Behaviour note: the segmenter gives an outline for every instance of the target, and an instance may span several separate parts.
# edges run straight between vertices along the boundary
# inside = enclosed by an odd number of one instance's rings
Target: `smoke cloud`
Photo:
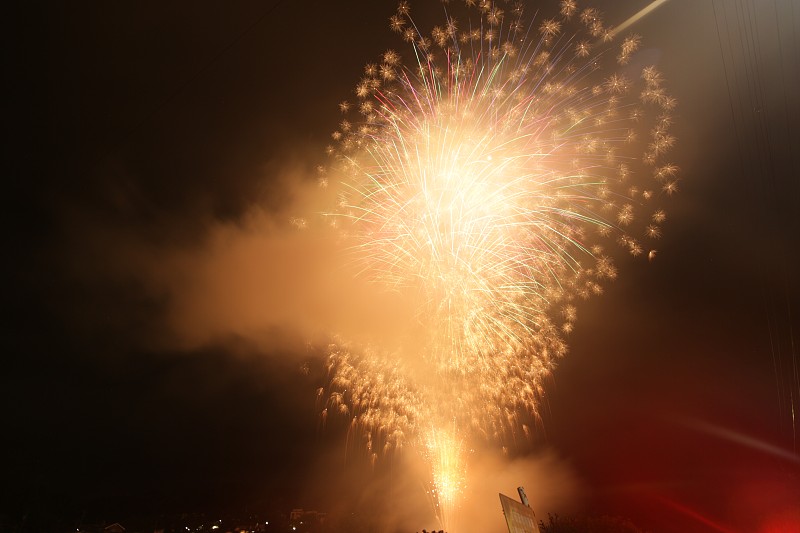
[[[282,204],[265,207],[256,202],[236,220],[221,220],[210,215],[194,216],[193,226],[203,230],[191,239],[162,237],[176,232],[169,219],[160,223],[165,226],[161,235],[131,230],[122,225],[97,224],[90,214],[71,209],[66,216],[70,244],[61,251],[59,260],[68,264],[67,270],[75,283],[109,294],[125,291],[125,298],[148,302],[148,312],[136,334],[136,342],[161,350],[191,351],[207,345],[225,344],[229,339],[245,339],[269,351],[337,336],[361,343],[380,342],[384,347],[400,340],[413,318],[411,305],[398,294],[378,291],[362,277],[348,258],[347,244],[322,213],[332,205],[331,193],[320,188],[299,169],[284,173],[268,193],[285,199]],[[73,322],[96,324],[96,310],[88,307],[80,312],[69,310]],[[119,321],[131,325],[130,316],[119,316]],[[113,309],[105,308],[103,312],[114,316]]]
[[[548,513],[562,514],[576,511],[579,507],[584,489],[580,480],[570,464],[550,450],[544,450],[538,454],[510,459],[500,454],[497,450],[484,449],[469,456],[468,479],[472,481],[467,488],[465,496],[466,505],[461,508],[458,519],[460,526],[458,530],[467,533],[501,533],[507,530],[500,504],[498,492],[518,500],[517,487],[523,486],[537,518],[546,522]]]
[[[74,324],[98,324],[98,314],[106,315],[106,326],[131,335],[127,339],[154,350],[191,353],[207,346],[229,346],[233,356],[242,340],[268,354],[307,356],[306,343],[325,342],[335,335],[356,343],[375,343],[390,349],[396,344],[407,348],[409,332],[415,328],[414,306],[407,296],[379,291],[362,276],[348,256],[348,245],[341,233],[331,228],[323,213],[333,204],[333,192],[318,188],[303,169],[284,172],[269,192],[272,203],[255,201],[241,216],[226,221],[207,213],[192,217],[192,238],[187,238],[169,224],[184,225],[168,218],[162,232],[132,230],[121,224],[97,224],[90,212],[64,211],[70,237],[60,255],[76,285],[109,295],[106,299],[88,298],[85,307],[70,310]],[[375,466],[360,456],[361,442],[342,427],[331,430],[346,437],[346,443],[317,458],[304,488],[309,505],[327,511],[347,529],[347,520],[359,520],[380,531],[415,531],[440,529],[432,508],[429,467],[413,446],[378,460]],[[547,451],[534,456],[509,459],[497,449],[473,450],[467,458],[467,483],[453,529],[467,533],[500,533],[506,529],[498,496],[499,491],[513,497],[518,486],[523,485],[539,518],[546,518],[548,512],[567,512],[581,499],[582,486],[569,464]],[[113,303],[123,297],[125,313],[117,313]],[[140,302],[138,315],[131,315],[131,300]],[[348,498],[330,497],[347,493]]]
[[[402,453],[383,458],[371,467],[364,461],[353,460],[360,452],[351,444],[351,448],[336,447],[327,455],[319,459],[314,470],[325,471],[349,457],[348,466],[341,474],[314,484],[307,491],[308,501],[325,503],[337,525],[347,526],[347,520],[358,520],[358,524],[380,532],[435,530],[442,529],[435,516],[429,493],[429,466],[415,449],[406,449]],[[548,513],[565,515],[579,509],[586,489],[571,465],[551,450],[543,450],[536,454],[517,458],[506,457],[499,450],[487,448],[473,451],[468,458],[467,486],[459,501],[455,522],[450,529],[466,533],[505,533],[507,529],[499,498],[499,492],[518,500],[517,487],[524,486],[537,519],[547,522]],[[352,499],[331,497],[332,493],[354,495]]]

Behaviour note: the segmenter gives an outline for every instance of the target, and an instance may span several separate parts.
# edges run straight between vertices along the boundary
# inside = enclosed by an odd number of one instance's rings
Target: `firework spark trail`
[[[432,503],[442,523],[450,525],[455,524],[454,515],[457,508],[457,499],[464,488],[466,475],[465,444],[457,429],[451,430],[439,428],[432,431],[425,439],[425,455],[432,468],[432,486],[429,493],[432,498]]]
[[[353,262],[377,288],[405,293],[415,302],[414,350],[386,351],[377,346],[356,348],[343,341],[330,346],[331,379],[326,410],[350,416],[353,431],[363,435],[372,457],[410,442],[428,451],[441,520],[446,523],[462,481],[446,470],[464,461],[441,451],[448,441],[461,450],[466,438],[500,441],[529,430],[525,417],[535,417],[544,379],[567,349],[561,337],[571,331],[576,317],[575,299],[601,293],[601,282],[617,276],[606,244],[615,242],[637,257],[660,235],[665,216],[657,202],[677,189],[677,167],[664,159],[676,140],[668,131],[675,102],[663,89],[661,75],[652,67],[634,69],[630,63],[642,40],[633,34],[616,43],[597,10],[564,0],[557,15],[524,23],[522,4],[467,0],[465,22],[445,14],[445,24],[422,34],[411,15],[407,2],[401,2],[389,25],[411,45],[410,68],[396,51],[387,50],[379,64],[369,64],[356,88],[357,103],[342,102],[345,115],[328,151],[334,160],[320,180],[339,194],[339,208],[327,217],[350,243]]]

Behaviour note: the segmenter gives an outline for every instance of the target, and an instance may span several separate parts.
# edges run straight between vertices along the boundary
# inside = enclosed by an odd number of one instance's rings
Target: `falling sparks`
[[[339,104],[345,118],[334,133],[325,185],[337,187],[339,208],[326,216],[352,244],[352,261],[378,289],[411,295],[416,308],[413,353],[351,346],[344,339],[330,346],[327,409],[350,418],[352,430],[363,436],[370,457],[410,444],[423,450],[432,467],[436,507],[443,525],[451,521],[464,480],[464,443],[469,439],[501,442],[520,433],[525,418],[537,416],[543,381],[567,349],[562,336],[572,330],[578,313],[574,300],[602,292],[601,282],[617,275],[610,256],[616,243],[633,256],[656,257],[649,242],[659,237],[666,216],[657,203],[677,190],[678,167],[666,159],[676,141],[669,131],[676,101],[665,92],[662,75],[652,66],[630,70],[642,38],[632,34],[615,41],[597,9],[580,7],[572,0],[561,1],[552,17],[525,21],[521,3],[467,0],[464,17],[458,20],[445,10],[445,21],[424,34],[413,19],[409,2],[401,2],[388,24],[409,45],[406,53],[388,49],[377,63],[368,64],[354,92],[357,102]]]

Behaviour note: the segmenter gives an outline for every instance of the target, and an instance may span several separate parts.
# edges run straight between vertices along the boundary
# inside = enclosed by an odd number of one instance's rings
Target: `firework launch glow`
[[[409,347],[356,346],[341,338],[329,347],[330,384],[321,394],[324,418],[335,413],[349,418],[352,434],[362,438],[373,460],[408,445],[420,451],[432,469],[430,490],[442,527],[452,529],[459,495],[466,483],[466,466],[471,442],[502,443],[531,436],[546,378],[567,350],[563,337],[574,328],[577,301],[602,292],[602,283],[618,275],[612,259],[619,248],[639,258],[655,257],[655,245],[666,217],[661,205],[677,188],[677,167],[666,158],[675,141],[669,130],[676,102],[663,90],[661,73],[639,60],[640,35],[620,35],[605,24],[598,10],[565,0],[553,6],[553,14],[525,14],[522,2],[467,1],[443,3],[444,22],[427,31],[417,25],[407,2],[401,2],[388,24],[406,43],[404,53],[388,49],[376,63],[368,64],[351,100],[340,103],[344,117],[328,150],[332,162],[321,170],[321,182],[338,202],[324,217],[336,229],[359,275],[375,284],[375,290],[397,292],[413,302],[414,319],[408,328]]]

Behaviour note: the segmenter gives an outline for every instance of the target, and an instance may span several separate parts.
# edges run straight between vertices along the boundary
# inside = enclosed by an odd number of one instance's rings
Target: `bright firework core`
[[[430,492],[434,506],[442,523],[453,527],[458,500],[465,487],[466,471],[466,461],[463,438],[459,437],[456,432],[434,428],[425,438],[426,452],[425,456],[431,467],[432,486]]]
[[[424,34],[411,18],[409,5],[402,1],[389,24],[409,43],[411,67],[405,66],[399,53],[387,50],[379,64],[369,64],[356,89],[357,103],[342,102],[341,108],[348,116],[333,135],[338,146],[328,148],[334,161],[321,180],[338,194],[338,209],[327,217],[340,230],[361,275],[375,283],[376,289],[401,293],[414,304],[415,320],[408,326],[409,347],[387,351],[380,346],[354,347],[342,340],[331,347],[329,406],[350,417],[353,431],[363,435],[372,457],[409,442],[423,450],[432,468],[437,511],[444,527],[450,522],[465,476],[464,442],[468,439],[501,442],[531,430],[523,421],[536,416],[543,381],[566,350],[562,336],[572,330],[576,315],[574,300],[602,292],[600,282],[617,276],[606,246],[618,244],[633,256],[647,255],[665,217],[659,201],[676,190],[676,166],[663,159],[675,142],[669,131],[674,100],[664,92],[661,76],[653,67],[637,63],[641,37],[631,34],[616,42],[597,11],[563,0],[552,17],[524,21],[522,2],[466,1],[467,14],[459,21],[446,11],[444,24]]]

